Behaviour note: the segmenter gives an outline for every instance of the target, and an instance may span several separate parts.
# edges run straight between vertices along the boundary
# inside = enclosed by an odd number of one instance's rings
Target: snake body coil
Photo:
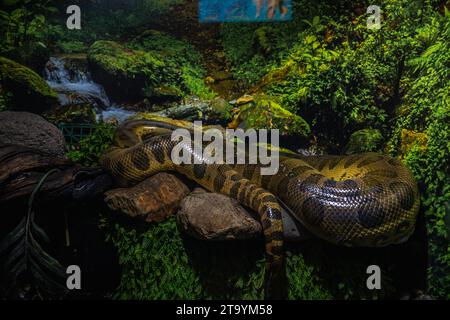
[[[379,247],[404,241],[412,234],[419,205],[419,198],[417,186],[410,172],[399,160],[386,156],[372,153],[346,156],[319,156],[301,157],[281,156],[278,173],[270,176],[261,176],[259,165],[244,165],[208,164],[208,160],[197,154],[190,144],[183,147],[200,160],[200,164],[185,164],[175,165],[171,159],[172,148],[179,143],[171,140],[170,130],[176,128],[170,125],[143,120],[128,121],[118,129],[116,135],[116,145],[107,152],[102,159],[102,166],[121,182],[138,182],[160,171],[175,170],[198,183],[210,191],[225,194],[236,199],[243,205],[253,209],[259,213],[266,241],[266,256],[268,283],[268,290],[274,286],[281,271],[283,258],[283,228],[281,210],[277,198],[287,205],[296,218],[313,234],[332,243],[347,246]],[[160,135],[146,139],[147,129],[156,127],[162,131]]]

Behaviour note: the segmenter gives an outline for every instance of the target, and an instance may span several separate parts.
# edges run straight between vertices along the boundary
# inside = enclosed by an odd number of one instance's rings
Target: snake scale
[[[158,172],[174,170],[193,180],[210,191],[224,194],[236,199],[241,204],[259,213],[265,237],[266,263],[266,297],[274,290],[283,268],[283,227],[280,202],[286,205],[298,221],[316,236],[332,243],[345,246],[379,247],[404,241],[413,233],[419,205],[418,189],[411,172],[398,160],[385,155],[370,153],[345,156],[298,156],[280,155],[278,174],[262,176],[258,165],[240,165],[212,164],[195,152],[191,145],[183,146],[194,156],[202,160],[200,164],[174,164],[171,159],[171,150],[180,142],[172,141],[170,132],[180,126],[157,121],[141,120],[130,120],[121,125],[116,132],[115,143],[104,155],[101,160],[102,166],[118,180],[125,184],[141,181]]]

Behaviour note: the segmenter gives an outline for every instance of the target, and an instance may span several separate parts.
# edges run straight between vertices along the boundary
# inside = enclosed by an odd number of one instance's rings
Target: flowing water
[[[62,106],[86,104],[90,104],[94,107],[97,117],[97,121],[107,121],[115,118],[119,123],[123,121],[128,117],[135,113],[124,109],[121,106],[111,102],[104,89],[101,85],[93,81],[89,70],[72,66],[69,69],[66,58],[51,57],[45,67],[45,78],[50,87],[57,92],[59,101]]]

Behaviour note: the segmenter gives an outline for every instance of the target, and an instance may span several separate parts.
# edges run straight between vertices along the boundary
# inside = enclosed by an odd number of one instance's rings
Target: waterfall
[[[46,80],[50,87],[57,92],[59,101],[62,106],[89,104],[93,106],[97,115],[97,121],[107,121],[113,118],[120,122],[124,121],[125,119],[134,114],[134,112],[123,109],[118,105],[111,102],[104,89],[101,85],[93,81],[89,70],[85,70],[72,66],[68,68],[68,58],[51,57],[47,63],[44,71]]]

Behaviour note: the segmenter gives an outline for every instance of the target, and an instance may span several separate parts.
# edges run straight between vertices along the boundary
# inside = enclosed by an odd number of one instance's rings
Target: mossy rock
[[[111,41],[97,41],[90,48],[88,54],[88,58],[92,71],[95,80],[105,86],[107,93],[112,97],[118,100],[137,100],[144,99],[147,93],[157,87],[175,81],[177,70],[172,66],[167,65],[157,53],[138,50],[133,50],[115,42]]]
[[[183,97],[183,93],[179,88],[171,86],[166,85],[162,85],[155,88],[150,89],[149,91],[144,94],[149,98],[153,98],[153,100],[169,102],[172,101],[179,101]]]
[[[381,151],[382,144],[384,139],[381,133],[378,129],[363,129],[355,132],[351,135],[348,143],[345,149],[345,154],[352,154],[370,152],[374,152]]]
[[[232,128],[239,127],[244,129],[248,129],[252,128],[257,129],[279,129],[281,134],[286,135],[298,135],[306,138],[310,136],[311,132],[310,126],[308,124],[302,117],[294,114],[280,106],[277,102],[266,96],[260,95],[254,97],[254,100],[240,107],[236,114],[234,119],[230,126]]]
[[[24,110],[38,113],[50,108],[58,103],[57,95],[56,92],[51,89],[44,79],[31,69],[9,59],[0,56],[0,85],[2,88],[2,99],[7,100],[7,104],[6,109],[13,110]]]

